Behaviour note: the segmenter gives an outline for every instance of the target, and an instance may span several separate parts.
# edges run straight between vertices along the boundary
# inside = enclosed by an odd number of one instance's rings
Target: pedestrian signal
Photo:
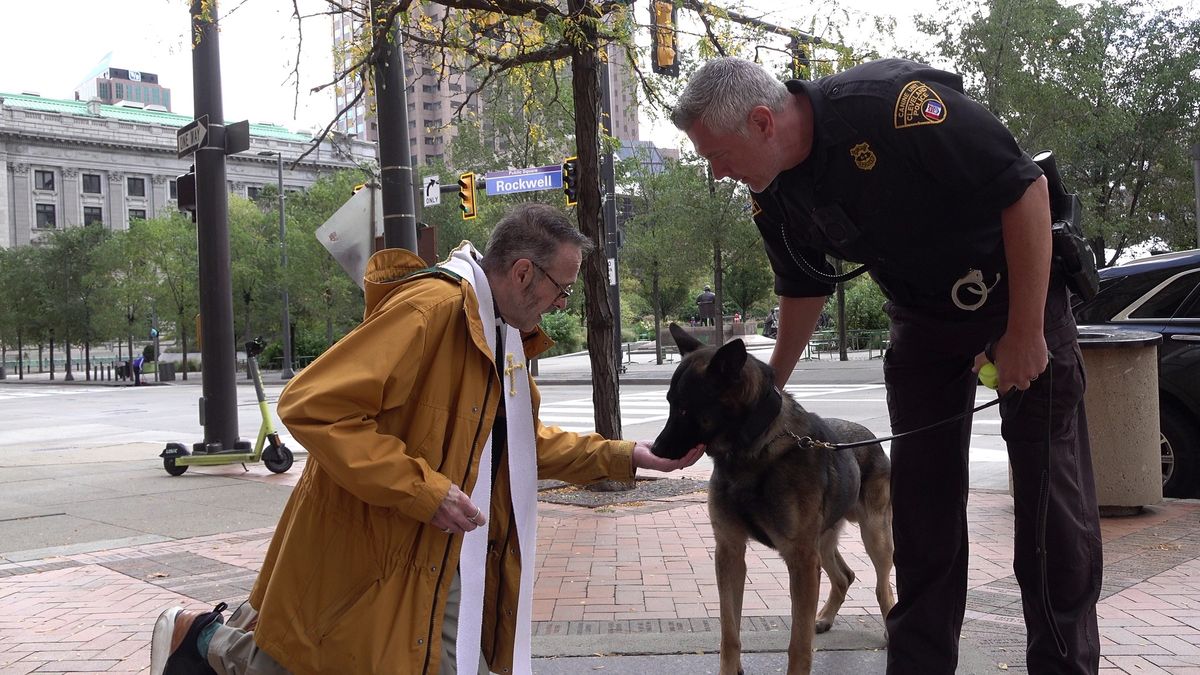
[[[562,184],[567,206],[572,206],[577,204],[578,188],[577,161],[577,157],[568,157],[562,165]]]
[[[477,210],[475,184],[475,174],[472,172],[467,172],[460,175],[458,183],[459,185],[460,208],[462,212],[462,218],[466,220],[477,218]]]
[[[651,7],[651,34],[652,40],[651,59],[652,71],[657,74],[673,77],[677,77],[679,73],[679,64],[676,40],[676,11],[675,4],[670,0],[652,0]]]

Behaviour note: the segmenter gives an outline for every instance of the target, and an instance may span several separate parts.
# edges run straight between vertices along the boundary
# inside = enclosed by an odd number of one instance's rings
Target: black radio
[[[1083,235],[1081,226],[1082,206],[1077,194],[1066,192],[1051,151],[1042,151],[1034,156],[1033,160],[1047,177],[1052,225],[1053,261],[1057,269],[1063,273],[1070,289],[1085,301],[1094,298],[1100,287],[1096,261],[1091,247]]]

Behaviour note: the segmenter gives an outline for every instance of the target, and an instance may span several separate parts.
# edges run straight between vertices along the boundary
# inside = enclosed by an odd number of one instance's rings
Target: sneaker
[[[151,646],[151,675],[216,675],[209,665],[206,659],[199,653],[198,640],[201,630],[214,622],[223,622],[221,614],[228,605],[220,602],[212,611],[184,610],[180,607],[173,607],[164,611],[158,618],[154,627]]]

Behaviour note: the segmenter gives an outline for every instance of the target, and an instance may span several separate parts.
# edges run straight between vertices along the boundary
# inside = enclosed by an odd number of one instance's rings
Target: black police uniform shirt
[[[871,62],[819,80],[786,82],[789,92],[809,96],[814,114],[814,139],[811,153],[802,164],[781,173],[762,193],[752,193],[752,212],[776,276],[775,291],[783,297],[828,296],[834,285],[814,279],[810,271],[833,274],[824,254],[868,265],[871,273],[891,302],[950,318],[1006,312],[1007,284],[1000,211],[1017,201],[1042,172],[1019,147],[1009,131],[984,107],[963,95],[961,77],[909,61],[891,59]]]

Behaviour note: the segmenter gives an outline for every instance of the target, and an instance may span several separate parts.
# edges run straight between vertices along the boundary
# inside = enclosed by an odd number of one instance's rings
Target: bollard
[[[1087,414],[1098,502],[1102,516],[1132,515],[1140,512],[1144,506],[1161,503],[1162,497],[1162,475],[1159,425],[1158,368],[1157,348],[1163,339],[1159,333],[1113,329],[1108,326],[1079,326],[1079,341],[1087,374],[1087,386],[1084,402]]]

